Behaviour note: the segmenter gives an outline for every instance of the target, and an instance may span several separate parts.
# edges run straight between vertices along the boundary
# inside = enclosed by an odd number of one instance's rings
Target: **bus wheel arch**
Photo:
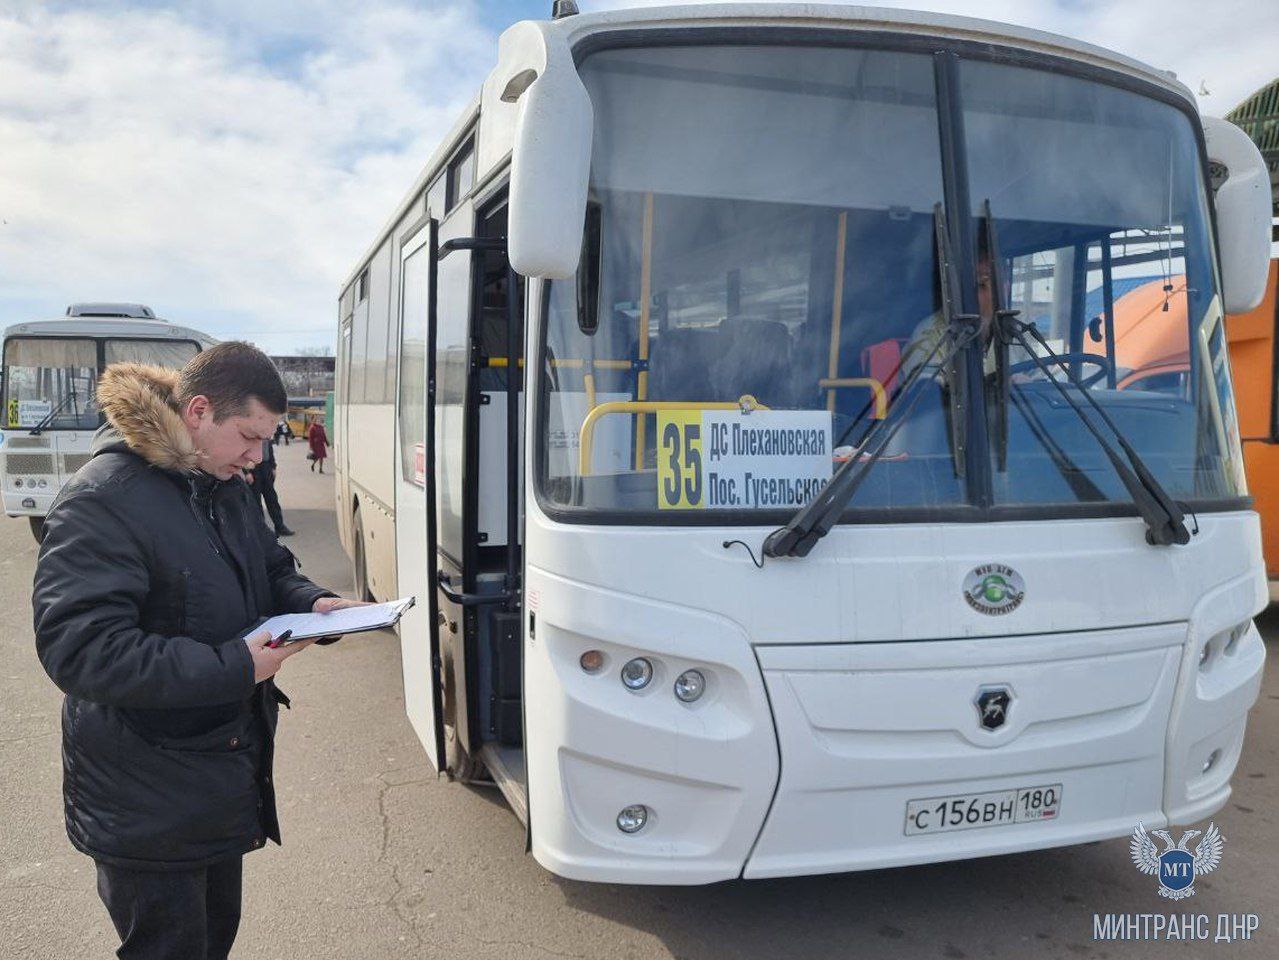
[[[353,589],[357,600],[374,601],[369,585],[367,562],[367,552],[365,548],[365,534],[362,513],[357,499],[352,514],[353,568]]]

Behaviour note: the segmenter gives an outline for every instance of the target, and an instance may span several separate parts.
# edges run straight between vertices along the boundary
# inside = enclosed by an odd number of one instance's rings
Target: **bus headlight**
[[[626,687],[634,692],[644,689],[651,682],[653,675],[653,665],[647,658],[639,657],[628,661],[621,670],[621,680]]]
[[[682,673],[676,680],[674,686],[674,694],[681,702],[691,703],[699,699],[705,691],[705,679],[702,673],[694,668]]]
[[[20,488],[23,486],[23,482],[22,478],[15,478],[14,483],[14,487]]]

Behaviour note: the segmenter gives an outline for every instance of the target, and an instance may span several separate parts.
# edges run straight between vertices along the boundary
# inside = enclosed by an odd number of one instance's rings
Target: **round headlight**
[[[653,674],[653,664],[645,658],[640,657],[628,661],[621,670],[621,680],[628,689],[636,691],[643,689],[651,682]]]
[[[674,694],[681,702],[690,703],[699,699],[705,691],[705,679],[702,673],[694,668],[682,673],[676,680],[674,686]]]
[[[591,673],[596,673],[604,666],[604,656],[602,652],[597,650],[590,650],[583,653],[579,659],[579,665],[584,672]]]
[[[20,489],[23,485],[23,480],[20,478],[16,478],[14,481],[14,486]]]
[[[38,484],[39,488],[47,488],[47,480],[43,479],[39,479]]]
[[[618,815],[616,822],[618,829],[624,833],[633,834],[639,831],[646,825],[649,815],[648,808],[642,804],[626,806]]]

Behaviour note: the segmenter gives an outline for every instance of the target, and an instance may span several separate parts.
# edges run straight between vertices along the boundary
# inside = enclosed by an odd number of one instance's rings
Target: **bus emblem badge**
[[[1025,595],[1025,583],[1020,574],[1010,567],[996,563],[977,566],[967,574],[963,584],[963,594],[970,607],[983,614],[995,616],[1008,614],[1019,607]]]
[[[978,712],[980,725],[985,729],[992,731],[997,730],[1005,724],[1012,699],[1011,692],[1007,687],[987,687],[980,690],[974,702]]]

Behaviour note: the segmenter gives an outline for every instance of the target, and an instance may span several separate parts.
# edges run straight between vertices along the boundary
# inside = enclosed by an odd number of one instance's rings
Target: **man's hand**
[[[261,682],[275,675],[286,659],[314,643],[314,639],[302,640],[276,648],[266,646],[273,638],[269,631],[263,630],[244,639],[254,663],[255,684]]]
[[[312,608],[314,613],[325,614],[338,609],[344,608],[371,605],[369,602],[335,597],[322,597],[315,601]],[[341,635],[334,635],[318,638],[318,642],[325,646],[337,641]]]
[[[315,613],[323,614],[337,609],[367,605],[371,605],[369,602],[335,597],[321,597],[314,602],[312,610]]]

